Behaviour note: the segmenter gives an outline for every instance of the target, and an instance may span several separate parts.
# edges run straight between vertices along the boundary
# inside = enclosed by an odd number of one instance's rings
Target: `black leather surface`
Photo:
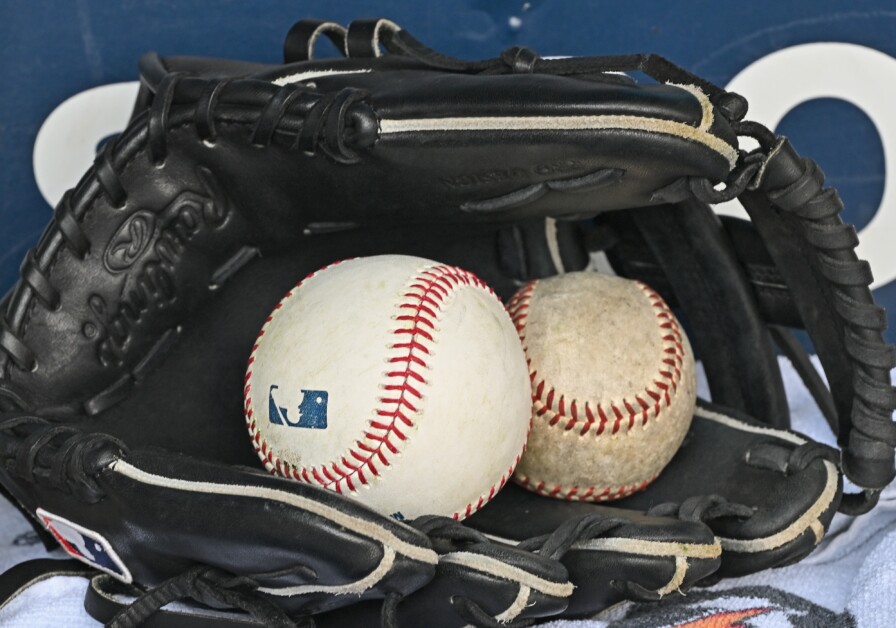
[[[133,451],[126,457],[129,465],[166,481],[203,482],[244,488],[245,495],[202,492],[194,487],[150,485],[109,469],[95,480],[103,498],[88,506],[80,492],[63,491],[39,481],[29,489],[28,504],[67,519],[77,519],[77,524],[106,539],[137,583],[150,587],[178,575],[200,563],[236,573],[256,575],[261,585],[279,588],[307,584],[335,586],[350,583],[372,572],[384,558],[382,545],[356,531],[336,526],[330,518],[316,515],[282,500],[267,499],[258,493],[264,489],[303,498],[379,528],[409,544],[427,550],[430,541],[422,533],[382,517],[360,505],[314,487],[271,476],[264,471],[199,462],[190,457],[159,451]],[[363,596],[381,598],[389,590],[411,593],[432,578],[434,568],[400,555],[380,585],[368,589]],[[324,593],[275,597],[284,608],[294,611],[339,606],[346,598]]]
[[[679,302],[692,341],[707,373],[712,398],[717,403],[741,409],[752,416],[762,416],[771,426],[787,428],[790,421],[783,383],[768,328],[760,316],[748,283],[719,221],[708,205],[685,201],[679,207],[647,208],[631,212],[637,227],[664,268],[669,269],[667,277]]]
[[[7,377],[28,403],[59,411],[80,411],[94,396],[134,369],[165,332],[176,328],[209,293],[216,272],[244,247],[257,248],[264,255],[305,244],[305,231],[320,228],[321,223],[380,224],[386,215],[390,221],[413,222],[467,217],[457,207],[467,200],[518,190],[520,181],[487,180],[472,197],[469,189],[445,189],[443,183],[451,168],[478,163],[500,164],[502,168],[522,167],[526,184],[556,176],[555,169],[544,176],[530,170],[533,158],[545,165],[563,154],[562,164],[576,163],[563,179],[609,166],[635,169],[639,176],[623,176],[624,185],[613,188],[545,196],[510,213],[516,221],[527,215],[581,213],[583,206],[598,211],[602,202],[616,207],[647,202],[651,189],[680,174],[713,174],[708,162],[689,146],[672,147],[668,137],[644,138],[658,143],[655,158],[647,148],[632,153],[629,133],[610,135],[600,140],[600,154],[613,155],[613,161],[590,154],[592,142],[584,138],[570,146],[569,138],[547,137],[536,153],[516,150],[502,138],[477,133],[480,147],[437,141],[415,148],[401,145],[413,138],[381,143],[358,165],[337,165],[320,155],[312,157],[278,146],[246,151],[255,117],[250,111],[218,125],[220,137],[212,148],[199,141],[189,123],[191,111],[174,109],[168,121],[176,128],[167,135],[168,154],[162,167],[153,166],[145,147],[145,132],[139,123],[122,136],[116,162],[124,189],[132,191],[123,209],[112,208],[95,182],[86,177],[81,193],[94,200],[83,205],[81,223],[93,246],[83,261],[74,258],[54,232],[47,236],[52,244],[41,251],[49,266],[48,280],[63,289],[59,308],[52,310],[28,299],[17,299],[12,319],[18,321],[18,334],[37,356],[38,367],[29,373],[7,363]],[[40,358],[57,354],[62,344],[70,360]],[[669,173],[670,162],[687,171]]]
[[[599,543],[590,543],[584,538],[573,546],[561,559],[577,586],[563,615],[567,617],[585,617],[633,595],[623,585],[631,582],[647,591],[660,590],[672,580],[676,569],[676,553],[687,561],[687,570],[679,588],[685,590],[716,571],[719,565],[719,556],[700,558],[688,553],[690,547],[707,548],[715,543],[715,536],[703,523],[664,517],[647,516],[641,511],[600,504],[552,499],[534,494],[514,484],[508,484],[492,502],[468,520],[467,525],[496,537],[517,541],[552,533],[566,522],[579,517],[594,517],[619,523],[610,531],[596,538]],[[625,552],[602,547],[598,544],[606,540],[664,543],[675,545],[675,550],[661,551],[646,544],[637,551],[630,544]]]
[[[836,488],[827,501],[823,501],[815,519],[826,530],[839,504],[842,491],[842,480],[834,466],[818,458],[804,469],[785,472],[749,464],[750,453],[759,445],[772,444],[790,453],[796,446],[757,421],[737,412],[701,402],[703,408],[723,415],[731,424],[708,420],[697,413],[679,451],[655,481],[644,490],[615,503],[622,508],[646,509],[668,502],[680,503],[696,495],[721,495],[730,502],[744,505],[754,511],[750,517],[724,516],[706,521],[715,534],[726,539],[757,541],[752,550],[739,551],[723,545],[722,563],[718,573],[722,576],[741,575],[784,564],[810,553],[817,540],[810,530],[800,527],[792,540],[765,548],[758,547],[795,524],[802,514],[812,511],[831,484]]]
[[[40,505],[103,533],[128,556],[140,584],[156,584],[199,563],[253,576],[263,585],[351,581],[369,572],[387,550],[368,535],[276,499],[219,489],[276,490],[369,521],[375,530],[390,530],[415,552],[434,539],[332,496],[264,475],[243,431],[241,392],[246,359],[260,322],[282,293],[308,272],[344,256],[411,253],[472,269],[506,297],[525,279],[580,268],[587,260],[575,229],[543,220],[599,217],[649,208],[657,219],[644,240],[621,218],[610,259],[692,312],[706,352],[721,328],[713,316],[729,298],[745,307],[735,319],[750,329],[729,347],[754,371],[744,388],[730,364],[710,374],[714,395],[784,424],[779,382],[761,321],[808,326],[823,350],[832,375],[844,433],[854,426],[847,461],[875,489],[892,478],[893,427],[883,413],[896,402],[882,381],[893,348],[883,346],[862,263],[817,170],[757,125],[740,124],[747,103],[660,59],[648,56],[546,61],[519,47],[492,61],[468,64],[437,54],[385,23],[367,22],[348,29],[349,50],[361,58],[264,67],[237,61],[147,57],[142,64],[142,86],[130,125],[56,209],[55,219],[23,262],[20,282],[0,303],[0,409],[44,415],[61,425],[2,418],[0,476],[7,491],[29,512]],[[841,501],[840,478],[828,449],[798,446],[745,417],[716,408],[727,421],[696,420],[680,452],[653,486],[617,504],[637,511],[719,493],[740,508],[706,519],[725,547],[720,574],[737,575],[796,560],[811,550]],[[519,599],[519,581],[446,558],[463,550],[441,546],[438,570],[422,559],[399,558],[382,581],[359,594],[370,601],[333,618],[366,623],[384,595],[405,595],[436,575],[430,586],[396,610],[407,623],[458,622],[454,600],[471,599],[491,618]],[[602,510],[594,505],[551,503],[508,489],[479,519],[509,540],[547,533],[582,514],[620,518],[609,536],[618,541],[706,544],[712,535],[703,524]],[[623,552],[579,544],[561,557],[581,586],[566,613],[582,615],[628,595],[651,593],[672,582],[680,565],[667,553]],[[668,220],[660,203],[698,197],[709,203],[743,191],[775,229],[734,226],[703,243],[704,223]],[[550,559],[467,538],[465,549],[557,584],[564,569]],[[290,612],[329,611],[347,598],[308,591],[278,601]],[[525,611],[531,617],[563,611],[565,597],[534,592]],[[694,86],[644,85],[604,71],[624,67]],[[687,587],[717,568],[713,559],[692,559],[680,585]],[[64,422],[119,437],[134,450],[126,454],[108,439],[82,440]],[[758,139],[764,153],[740,155],[736,170],[728,160],[743,133]],[[718,288],[704,308],[686,278]],[[857,426],[846,415],[854,393],[875,410],[855,413]],[[119,457],[147,476],[140,481],[108,465]],[[788,296],[803,276],[823,285]],[[811,509],[817,520],[793,531],[802,514]],[[379,35],[394,54],[376,58]],[[790,253],[800,253],[799,266],[780,268]],[[664,238],[679,241],[669,249],[656,245]],[[869,379],[846,382],[853,371]]]
[[[473,601],[489,615],[498,616],[514,605],[520,589],[507,581],[504,588],[496,587],[494,578],[453,562],[444,561],[439,564],[435,578],[415,594],[400,603],[397,610],[399,625],[416,626],[431,626],[435,628],[459,628],[470,624],[458,611],[456,606],[460,598]],[[501,562],[560,583],[565,582],[567,575],[562,568],[558,571],[556,562],[533,554],[505,547],[491,546],[486,554],[498,558]],[[381,625],[379,609],[375,604],[359,604],[314,618],[320,627],[363,626],[377,627]],[[567,607],[568,600],[556,598],[534,589],[526,595],[525,608],[514,618],[517,622],[560,615]],[[481,548],[471,546],[463,551],[476,551]]]
[[[165,478],[245,487],[262,486],[304,496],[380,526],[384,523],[408,542],[428,548],[429,539],[412,529],[374,514],[332,493],[267,475],[251,445],[243,419],[242,385],[248,356],[262,322],[284,293],[309,272],[341,258],[389,252],[431,256],[475,270],[500,293],[508,296],[526,279],[557,271],[550,261],[544,220],[507,227],[487,224],[394,226],[307,236],[306,246],[281,249],[254,259],[229,281],[212,288],[200,281],[206,302],[196,303],[199,291],[168,301],[167,308],[193,305],[191,317],[178,326],[177,337],[155,368],[146,368],[122,401],[79,423],[82,429],[120,437],[133,451],[124,459],[147,473]],[[38,507],[77,519],[79,524],[108,538],[139,584],[152,587],[200,563],[236,573],[286,574],[272,579],[256,577],[262,587],[353,581],[371,572],[383,557],[383,548],[326,520],[274,502],[262,508],[257,499],[178,491],[132,482],[110,471],[98,478],[102,501],[88,507],[83,498],[38,480],[36,488],[23,488],[22,478],[7,474],[3,480],[31,512]],[[433,568],[399,556],[385,580],[362,595],[307,594],[275,598],[286,611],[305,614],[372,599],[371,606],[360,605],[377,618],[385,592],[407,595],[430,580]],[[456,565],[439,569],[446,574],[419,601],[405,604],[401,614],[417,618],[428,604],[449,604],[450,592],[469,595],[485,607],[506,602],[509,607],[519,592],[516,582]],[[509,558],[538,577],[566,582],[557,562],[516,551]],[[566,607],[567,597],[534,593],[525,614],[552,614]],[[559,228],[565,262],[585,261],[572,226]],[[52,452],[42,449],[36,461],[47,475],[55,463]],[[493,550],[485,544],[469,550],[488,556]],[[453,611],[448,625],[463,625]],[[83,376],[74,364],[69,365],[73,377]]]

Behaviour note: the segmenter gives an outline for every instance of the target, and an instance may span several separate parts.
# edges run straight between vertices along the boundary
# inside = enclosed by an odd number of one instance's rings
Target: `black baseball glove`
[[[291,624],[313,617],[320,625],[444,625],[522,623],[545,616],[590,614],[624,597],[655,599],[711,576],[741,574],[801,559],[818,543],[836,509],[855,514],[868,510],[893,476],[893,349],[881,339],[886,317],[869,295],[870,271],[855,255],[856,231],[839,220],[840,203],[813,162],[800,158],[785,139],[744,120],[746,101],[651,55],[547,60],[522,47],[481,63],[456,60],[430,50],[388,20],[352,23],[300,22],[289,33],[283,67],[212,59],[144,57],[141,67],[143,86],[129,127],[105,148],[78,186],[64,197],[44,235],[22,263],[21,279],[3,300],[0,336],[0,480],[8,497],[94,573],[87,609],[115,625]],[[621,275],[645,280],[679,310],[707,370],[714,405],[700,402],[686,445],[648,489],[612,506],[557,501],[510,486],[465,524],[428,517],[400,524],[340,496],[263,473],[242,421],[242,380],[254,337],[272,306],[300,276],[340,258],[381,253],[413,254],[468,268],[507,298],[526,280],[584,267],[596,251]],[[790,432],[775,345],[792,358],[842,441],[842,453]],[[4,575],[0,587],[10,596],[26,581],[72,567],[27,564]],[[826,389],[788,328],[807,329],[831,384]],[[753,223],[718,219],[710,204],[740,197]],[[315,42],[322,34],[335,41],[348,58],[312,60]],[[203,608],[157,612],[170,601],[190,598]],[[738,136],[755,137],[761,148],[748,153],[738,148]],[[637,82],[617,71],[640,70],[658,83]],[[240,609],[255,618],[221,614],[203,607]],[[843,497],[842,473],[862,489]]]

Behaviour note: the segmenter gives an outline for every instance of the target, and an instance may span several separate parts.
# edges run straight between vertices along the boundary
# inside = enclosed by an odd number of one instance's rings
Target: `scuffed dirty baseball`
[[[514,481],[535,492],[560,499],[599,501],[618,499],[644,488],[655,479],[677,451],[689,427],[694,412],[696,396],[695,368],[692,350],[676,318],[659,295],[640,282],[589,272],[579,272],[531,282],[519,291],[508,305],[528,359],[532,386],[532,426],[527,449],[514,474]]]
[[[281,299],[261,331],[249,361],[245,392],[246,422],[254,446],[268,471],[350,495],[381,513],[403,519],[431,513],[463,519],[485,505],[509,479],[523,451],[529,427],[531,400],[526,360],[514,326],[499,299],[485,283],[468,271],[417,257],[386,255],[342,261],[310,275]]]

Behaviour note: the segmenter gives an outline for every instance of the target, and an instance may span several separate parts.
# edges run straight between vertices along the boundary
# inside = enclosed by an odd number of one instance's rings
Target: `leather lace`
[[[259,583],[256,578],[235,575],[209,566],[197,566],[147,591],[140,592],[131,588],[128,592],[137,596],[135,600],[120,610],[107,626],[111,628],[136,628],[169,603],[180,600],[191,599],[209,606],[223,606],[242,610],[248,613],[262,625],[277,628],[314,627],[314,617],[291,617],[274,604],[258,594]],[[428,535],[435,548],[444,552],[456,550],[458,545],[479,543],[491,544],[486,536],[447,517],[425,516],[408,523]],[[453,596],[449,601],[460,619],[479,628],[498,628],[502,625],[471,599],[461,596]],[[380,613],[382,628],[400,628],[398,610],[402,597],[396,593],[388,593],[383,601]],[[123,586],[101,575],[105,583],[102,588]],[[528,621],[513,625],[527,626]],[[554,536],[564,535],[564,531],[558,531]]]
[[[769,470],[788,476],[804,471],[815,461],[821,459],[835,464],[839,463],[839,452],[830,446],[810,441],[796,447],[783,446],[779,441],[754,444],[746,453],[745,462],[750,466]],[[706,494],[689,497],[680,503],[670,502],[655,505],[648,510],[647,515],[663,517],[675,517],[681,520],[707,523],[716,519],[732,517],[742,520],[747,520],[755,514],[755,508],[747,505],[729,501],[725,497],[715,494]]]
[[[690,195],[705,203],[716,204],[761,191],[772,205],[797,219],[835,302],[835,311],[843,326],[843,343],[854,374],[848,416],[840,418],[841,424],[852,427],[840,466],[848,477],[862,487],[880,487],[892,480],[896,425],[892,419],[896,404],[896,389],[890,383],[890,372],[896,365],[896,349],[882,337],[888,321],[883,308],[875,304],[870,289],[872,278],[868,263],[856,257],[857,238],[854,227],[841,221],[843,204],[836,190],[824,187],[824,175],[814,161],[797,156],[787,141],[759,123],[743,120],[748,108],[745,98],[723,90],[656,55],[634,55],[543,59],[527,48],[514,47],[495,58],[470,62],[444,55],[431,49],[389,20],[360,20],[345,28],[330,22],[299,23],[289,32],[286,49],[287,60],[312,57],[314,44],[323,33],[347,56],[376,57],[386,52],[412,58],[431,68],[472,74],[539,73],[617,80],[610,72],[639,71],[662,83],[695,85],[702,89],[739,136],[753,138],[760,146],[752,151],[740,150],[737,163],[720,189],[715,188],[717,182],[695,177],[684,179],[655,195],[661,201],[663,193],[670,194],[670,202]],[[880,488],[865,488],[861,494],[844,496],[840,509],[849,514],[859,514],[871,508],[878,500]],[[808,376],[810,387],[821,408],[830,416],[831,400]]]
[[[490,545],[491,541],[482,533],[461,524],[452,518],[432,515],[420,517],[408,523],[428,535],[437,552],[443,553],[456,550],[459,544],[483,544]],[[459,617],[469,624],[481,628],[499,628],[506,625],[497,620],[474,601],[464,596],[455,595],[450,598],[450,603]],[[398,628],[397,617],[394,613],[387,615],[383,614],[383,628]],[[529,626],[532,622],[522,621],[513,624],[517,626]]]
[[[275,142],[310,155],[322,152],[339,163],[354,163],[360,158],[359,150],[372,145],[376,136],[376,122],[370,109],[364,103],[366,92],[348,88],[333,94],[320,94],[301,85],[278,86],[252,79],[226,80],[207,80],[174,73],[163,78],[148,110],[134,119],[123,135],[105,144],[80,186],[65,193],[55,209],[53,219],[36,246],[26,254],[20,269],[20,277],[0,310],[0,410],[27,409],[29,404],[8,380],[8,368],[13,367],[25,372],[39,369],[39,358],[24,339],[28,313],[33,305],[52,311],[62,307],[61,287],[51,281],[51,270],[61,250],[66,250],[78,261],[91,254],[92,244],[82,225],[84,216],[100,195],[111,208],[124,209],[128,202],[128,194],[120,173],[126,158],[124,137],[143,132],[151,161],[161,168],[167,156],[174,112],[179,111],[178,122],[192,109],[192,120],[199,140],[211,144],[218,140],[218,126],[235,109],[250,107],[258,112],[252,135],[252,144],[265,147]]]
[[[621,517],[606,517],[602,515],[583,515],[566,521],[550,534],[531,538],[520,543],[517,548],[530,551],[555,560],[560,560],[578,543],[607,536],[618,529],[628,525],[629,521]],[[610,585],[625,595],[628,599],[649,600],[660,600],[660,594],[630,580],[611,580]]]
[[[670,502],[655,505],[647,511],[647,515],[662,517],[674,517],[684,521],[706,522],[725,517],[734,517],[746,520],[753,516],[755,510],[747,505],[730,502],[722,496],[713,494],[708,494],[689,497],[680,503]]]
[[[112,456],[124,454],[127,450],[123,443],[109,435],[98,433],[87,433],[68,425],[53,424],[42,418],[33,416],[17,416],[0,420],[0,456],[7,471],[30,483],[44,483],[63,492],[76,495],[85,502],[94,503],[103,498],[103,493],[95,481],[95,475],[112,460]]]
[[[121,610],[106,624],[108,628],[136,628],[169,603],[188,598],[207,605],[240,609],[248,613],[262,625],[271,628],[295,628],[299,625],[278,606],[255,593],[259,585],[254,579],[244,576],[237,576],[221,570],[206,566],[197,566],[141,594],[130,604]]]
[[[166,160],[175,113],[189,110],[198,140],[213,143],[219,140],[219,124],[227,119],[228,108],[244,107],[247,92],[257,113],[251,141],[258,146],[277,144],[314,155],[319,150],[340,163],[354,163],[375,138],[375,118],[362,106],[366,93],[351,89],[322,95],[300,85],[277,86],[249,79],[211,80],[173,74],[162,80],[149,110],[135,120],[133,126],[144,133],[151,160],[160,167]],[[849,444],[857,459],[880,458],[880,448],[896,448],[896,426],[891,422],[896,396],[888,378],[896,360],[893,347],[882,340],[886,318],[870,297],[871,275],[866,263],[855,258],[855,230],[841,221],[842,202],[834,190],[823,188],[824,178],[816,163],[803,158],[800,170],[787,187],[767,191],[772,204],[798,219],[829,283],[845,330],[844,343],[856,368],[851,423],[859,435]],[[782,148],[781,139],[760,125],[742,120],[747,105],[741,97],[728,93],[656,56],[644,55],[547,60],[524,48],[512,48],[497,58],[478,62],[461,61],[430,50],[404,31],[385,24],[375,27],[375,44],[395,54],[411,56],[432,67],[467,73],[547,73],[559,75],[589,75],[615,71],[641,71],[660,81],[701,86],[739,135],[756,138],[761,148],[742,154],[721,191],[704,178],[685,182],[693,196],[707,203],[718,203],[764,187],[768,167]],[[90,254],[92,244],[80,221],[99,193],[112,208],[126,208],[129,196],[120,176],[124,144],[119,138],[105,145],[81,186],[66,193],[54,211],[54,218],[38,245],[25,256],[18,281],[0,314],[0,371],[11,365],[25,372],[39,367],[39,358],[23,339],[26,313],[32,303],[51,311],[62,306],[62,291],[50,280],[50,269],[62,248],[79,260]],[[123,451],[125,446],[107,436],[91,434],[29,416],[0,420],[0,452],[7,470],[31,481],[44,481],[89,500],[102,498],[93,478],[103,457],[92,454],[102,446]],[[199,566],[145,593],[120,616],[118,626],[134,626],[170,601],[186,597],[241,608],[271,626],[295,626],[295,622],[255,593],[256,581]],[[567,522],[550,535],[522,542],[519,547],[556,559],[565,554],[578,541],[607,534],[625,521],[584,518]],[[750,517],[753,509],[710,495],[655,507],[651,512],[698,520],[727,516]],[[797,471],[818,458],[840,462],[835,451],[811,444],[794,449],[784,459],[771,448],[753,448],[749,462],[787,473]],[[434,542],[488,542],[482,534],[453,522],[431,518],[419,524]],[[478,626],[496,626],[496,621],[471,600],[460,597],[451,600],[460,617]],[[25,401],[7,381],[0,379],[0,408],[24,408]],[[397,596],[389,596],[382,609],[385,626],[397,626]],[[329,32],[349,50],[351,27],[340,36],[338,28]],[[866,491],[866,505],[876,500],[877,491]]]

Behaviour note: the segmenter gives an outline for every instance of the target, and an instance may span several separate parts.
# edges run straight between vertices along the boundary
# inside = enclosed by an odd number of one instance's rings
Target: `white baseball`
[[[525,357],[509,315],[491,289],[472,273],[422,258],[386,255],[350,260],[331,265],[307,277],[282,299],[263,327],[251,355],[246,378],[245,407],[247,425],[255,448],[268,471],[349,495],[380,512],[401,519],[432,513],[463,519],[487,503],[508,480],[524,449],[530,420],[531,394]]]
[[[691,348],[673,313],[659,295],[643,283],[582,271],[529,283],[507,304],[525,348],[532,381],[532,428],[526,452],[516,470],[514,480],[532,491],[560,499],[599,501],[618,499],[646,487],[672,459],[690,426],[696,399],[695,366]]]

